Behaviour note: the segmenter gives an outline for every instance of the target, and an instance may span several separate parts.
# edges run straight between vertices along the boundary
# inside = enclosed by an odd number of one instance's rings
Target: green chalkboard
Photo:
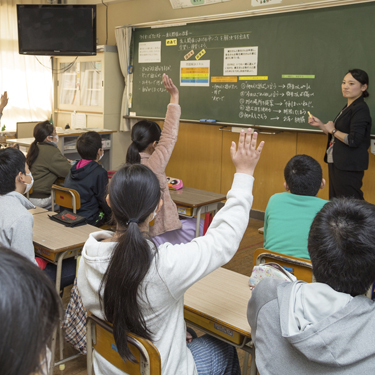
[[[221,123],[248,124],[288,129],[312,129],[307,123],[307,110],[325,122],[333,119],[346,103],[341,91],[341,82],[348,69],[359,68],[368,72],[370,79],[368,104],[375,121],[375,3],[360,4],[245,18],[187,24],[183,26],[160,28],[136,28],[133,33],[132,59],[133,63],[133,99],[131,112],[137,116],[154,117],[164,117],[169,97],[162,86],[161,78],[164,71],[172,78],[180,90],[181,118],[190,120],[213,119]]]

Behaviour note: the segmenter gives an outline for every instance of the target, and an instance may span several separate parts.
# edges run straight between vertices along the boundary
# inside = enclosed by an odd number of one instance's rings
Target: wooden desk
[[[251,294],[248,284],[249,277],[223,268],[219,268],[196,283],[185,293],[184,300],[184,315],[186,321],[211,335],[236,347],[251,353],[253,359],[254,348],[245,344],[251,340],[251,329],[247,320],[247,307]],[[250,374],[256,374],[255,369],[255,361],[252,360],[251,370]],[[246,362],[247,369],[248,356],[245,356]]]
[[[33,240],[35,251],[37,255],[45,259],[49,262],[53,263],[57,265],[56,284],[56,289],[58,293],[60,292],[61,274],[61,268],[63,259],[78,255],[90,233],[101,230],[98,228],[90,225],[86,225],[70,228],[51,220],[48,215],[53,215],[52,211],[34,215]]]
[[[98,228],[90,225],[85,225],[72,228],[67,227],[50,219],[49,216],[55,214],[48,211],[34,215],[33,241],[36,254],[49,262],[57,265],[56,280],[56,289],[58,294],[60,293],[61,277],[62,263],[64,259],[79,255],[80,252],[90,233],[102,230]],[[61,326],[59,330],[60,344],[60,362],[54,363],[55,357],[56,342],[57,336],[56,331],[54,332],[51,350],[52,359],[50,373],[53,374],[53,367],[79,356],[80,354],[64,359],[63,354],[64,340]]]
[[[183,187],[182,189],[178,190],[170,190],[170,196],[177,206],[178,212],[180,216],[190,217],[197,216],[196,237],[200,236],[199,235],[200,223],[201,214],[213,211],[216,213],[220,202],[226,199],[226,195],[210,192],[203,190],[196,189],[187,187]]]
[[[45,213],[49,211],[45,209],[40,207],[35,207],[37,208],[27,210],[34,215],[42,213]]]

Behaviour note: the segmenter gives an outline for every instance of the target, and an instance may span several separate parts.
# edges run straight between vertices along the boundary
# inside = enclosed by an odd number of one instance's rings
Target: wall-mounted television
[[[96,55],[96,5],[27,5],[17,4],[19,54],[27,55],[73,56]]]

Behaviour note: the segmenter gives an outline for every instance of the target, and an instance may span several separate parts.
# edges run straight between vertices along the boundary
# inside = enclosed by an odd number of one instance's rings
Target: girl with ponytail
[[[163,85],[170,95],[170,103],[168,104],[167,111],[162,132],[157,123],[147,120],[143,120],[138,122],[133,126],[131,136],[132,142],[127,150],[126,162],[131,164],[140,163],[148,166],[156,175],[159,181],[164,204],[155,219],[153,226],[150,227],[150,234],[156,244],[159,245],[165,242],[169,242],[173,244],[177,244],[189,242],[195,237],[196,223],[196,219],[183,218],[179,218],[177,208],[170,196],[165,170],[177,141],[181,111],[179,104],[179,92],[172,80],[165,74],[163,74]],[[204,222],[201,221],[201,234],[203,231]]]
[[[147,166],[140,164],[127,164],[116,172],[110,183],[107,201],[111,208],[117,232],[103,231],[90,234],[84,246],[77,277],[77,285],[85,308],[96,316],[113,323],[115,341],[119,353],[125,361],[136,361],[127,346],[127,338],[130,331],[152,341],[160,352],[162,364],[162,375],[181,374],[187,375],[224,374],[238,375],[240,371],[236,349],[232,346],[207,335],[186,342],[186,330],[183,313],[184,292],[197,281],[228,262],[236,252],[247,227],[252,200],[253,174],[263,146],[263,142],[256,148],[257,135],[248,130],[246,136],[242,130],[238,146],[233,141],[230,152],[236,171],[232,187],[228,194],[225,206],[218,212],[205,236],[197,238],[189,243],[177,245],[165,243],[157,247],[149,236],[149,223],[164,205],[157,176]],[[125,375],[94,351],[94,370],[96,375],[112,374]]]
[[[66,177],[69,172],[71,167],[70,163],[61,153],[57,147],[58,139],[55,127],[48,121],[38,123],[35,127],[33,134],[35,139],[28,151],[26,160],[34,179],[33,191],[30,195],[30,201],[36,206],[48,209],[51,209],[51,188],[58,177]]]

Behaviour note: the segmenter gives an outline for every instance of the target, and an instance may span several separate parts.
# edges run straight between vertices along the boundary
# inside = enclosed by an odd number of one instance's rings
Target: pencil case
[[[167,177],[167,180],[169,189],[176,190],[182,189],[183,188],[183,184],[182,180],[175,178],[171,177]]]

